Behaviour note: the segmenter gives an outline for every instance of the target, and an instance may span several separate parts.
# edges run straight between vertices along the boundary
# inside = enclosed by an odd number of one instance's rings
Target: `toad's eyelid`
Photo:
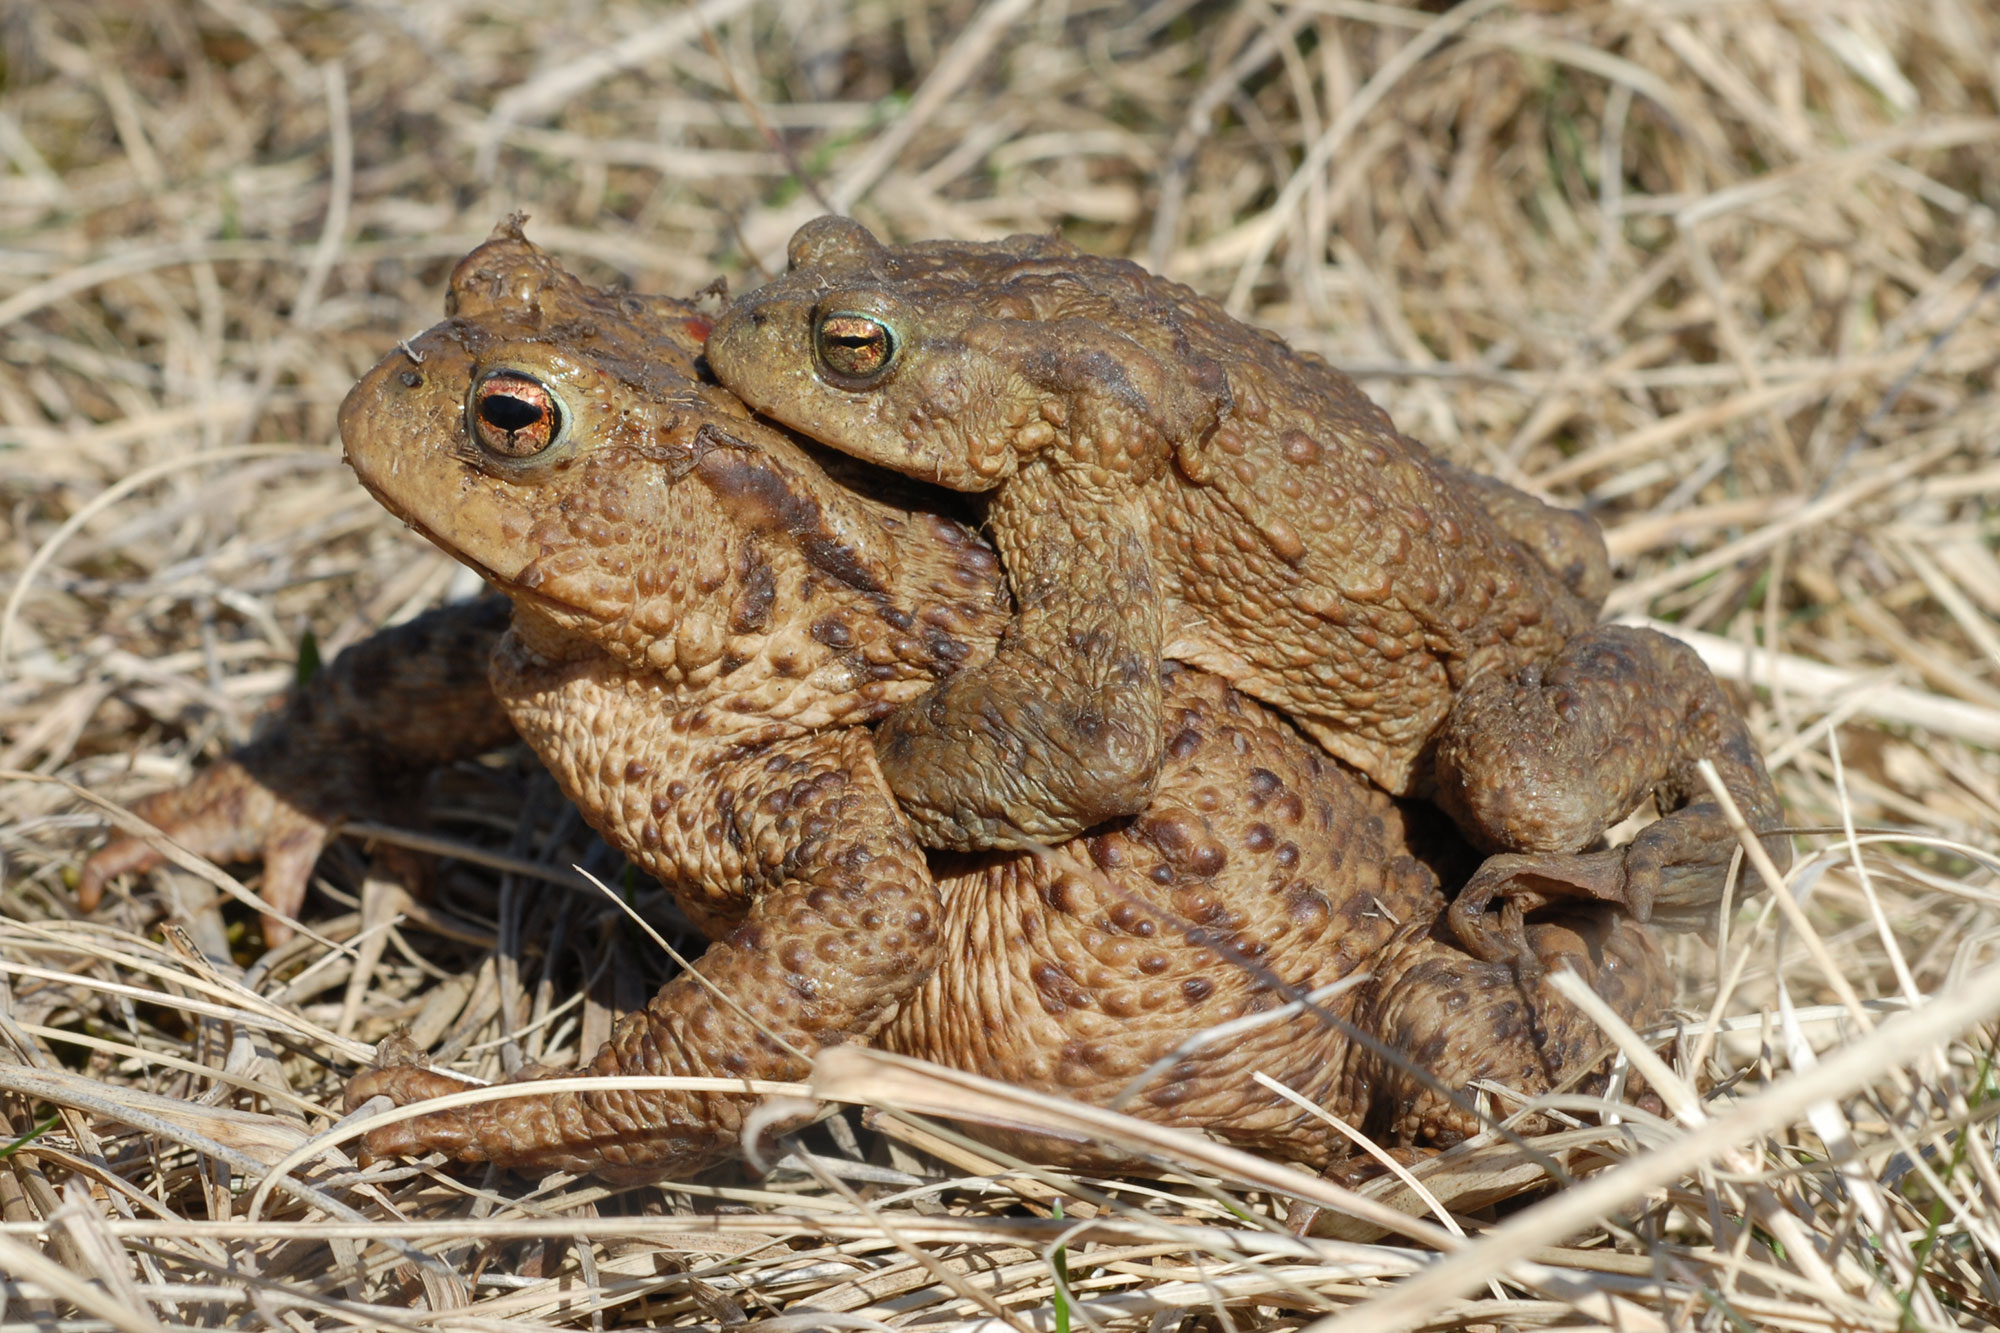
[[[881,315],[864,310],[840,308],[824,310],[815,316],[815,329],[822,331],[838,326],[870,327],[880,330],[886,335],[894,336],[889,320]]]

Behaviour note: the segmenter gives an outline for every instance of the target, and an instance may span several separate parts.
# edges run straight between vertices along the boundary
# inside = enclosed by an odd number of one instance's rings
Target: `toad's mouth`
[[[366,482],[366,477],[361,483],[381,506],[402,520],[402,524],[471,570],[510,598],[523,598],[545,609],[582,615],[582,607],[537,588],[532,559],[510,575],[477,558],[444,536],[429,524]]]
[[[535,588],[534,561],[523,561],[511,572],[498,568],[473,555],[383,488],[372,481],[365,466],[357,462],[350,448],[347,459],[364,489],[385,509],[407,527],[446,555],[472,571],[487,583],[511,598],[528,600],[540,607],[560,613],[581,614],[581,608]]]
[[[379,492],[369,488],[373,497],[409,528],[451,558],[469,569],[488,583],[512,592],[514,581],[501,575],[491,567],[470,556],[419,519],[400,509]]]
[[[832,448],[777,418],[752,409],[751,421],[786,438],[834,481],[847,490],[898,509],[933,513],[971,529],[981,529],[991,493],[963,491],[932,483]]]

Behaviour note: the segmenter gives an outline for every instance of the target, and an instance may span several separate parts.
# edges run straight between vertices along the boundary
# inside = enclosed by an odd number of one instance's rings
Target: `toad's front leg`
[[[1161,760],[1159,671],[1163,620],[1145,510],[1124,482],[1090,470],[1043,467],[1023,474],[996,496],[989,517],[1016,593],[1019,612],[990,661],[956,675],[882,723],[876,740],[883,770],[920,837],[927,845],[962,850],[1058,842],[1106,820],[1138,811],[1150,796]]]
[[[1696,768],[1701,759],[1712,760],[1728,792],[1781,870],[1791,861],[1776,793],[1741,717],[1691,648],[1652,630],[1606,624],[1572,638],[1555,660],[1509,676],[1489,675],[1473,682],[1454,707],[1434,751],[1438,801],[1491,856],[1459,894],[1451,910],[1452,926],[1470,950],[1484,958],[1530,959],[1520,935],[1521,914],[1565,897],[1622,903],[1638,917],[1686,927],[1706,924],[1722,896],[1738,841]],[[1650,793],[1663,816],[1621,849],[1581,852],[1606,828],[1634,810]],[[1501,922],[1486,913],[1496,898],[1504,904]]]
[[[595,1058],[578,1070],[530,1070],[520,1077],[642,1075],[799,1079],[820,1047],[867,1038],[939,963],[940,902],[922,854],[891,801],[866,733],[856,730],[797,737],[760,747],[710,746],[706,772],[677,764],[629,762],[617,771],[634,787],[597,825],[637,860],[657,866],[661,847],[673,843],[684,873],[704,882],[680,896],[696,919],[725,927],[692,968],[666,985],[644,1009],[624,1016]],[[441,1150],[460,1160],[490,1162],[525,1171],[569,1170],[637,1180],[691,1170],[733,1152],[753,1097],[731,1093],[605,1091],[526,1096],[422,1116],[370,1134],[367,1146],[379,1156]],[[350,1108],[379,1093],[404,1104],[464,1088],[464,1083],[407,1063],[363,1072],[348,1087]],[[576,771],[558,771],[567,788],[579,781]]]

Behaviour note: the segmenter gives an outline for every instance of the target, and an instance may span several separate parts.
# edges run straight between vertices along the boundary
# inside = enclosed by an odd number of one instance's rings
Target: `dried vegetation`
[[[2000,851],[2000,292],[2000,59],[1995,0],[1471,0],[1453,9],[1335,0],[1263,5],[952,0],[448,5],[6,0],[0,11],[0,805],[0,1104],[24,1145],[0,1157],[0,1323],[6,1327],[660,1325],[958,1329],[1359,1327],[1988,1328],[2000,1322],[2000,1172],[1994,1160],[1995,854]],[[595,278],[691,294],[719,272],[749,286],[799,220],[831,205],[902,239],[1057,227],[1089,248],[1135,255],[1338,360],[1438,449],[1596,512],[1622,565],[1614,611],[1672,621],[1740,685],[1802,836],[1792,917],[1760,899],[1717,950],[1686,944],[1686,1013],[1655,1083],[1713,1089],[1676,1124],[1588,1115],[1551,1145],[1586,1182],[1481,1212],[1479,1189],[1534,1180],[1481,1157],[1438,1178],[1472,1243],[1442,1264],[1404,1241],[1288,1239],[1265,1178],[1161,1149],[1182,1180],[1106,1182],[1004,1167],[897,1112],[971,1099],[906,1071],[846,1070],[875,1110],[832,1122],[771,1176],[722,1171],[679,1193],[350,1169],[337,1150],[259,1182],[326,1120],[344,1073],[396,1021],[478,1073],[585,1048],[659,977],[656,951],[562,881],[573,864],[616,870],[521,759],[448,774],[434,801],[449,837],[514,859],[509,870],[456,860],[418,906],[352,841],[327,865],[312,940],[259,959],[247,912],[194,875],[165,876],[79,921],[67,885],[114,804],[176,781],[245,731],[312,635],[323,655],[466,584],[372,504],[339,466],[332,413],[351,380],[399,337],[434,321],[447,264],[518,207],[537,240]]]

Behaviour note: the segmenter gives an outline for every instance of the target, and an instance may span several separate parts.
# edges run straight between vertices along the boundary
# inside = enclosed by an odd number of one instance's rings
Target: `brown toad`
[[[514,610],[504,629],[486,607],[439,612],[341,655],[289,715],[314,719],[288,770],[219,765],[168,812],[195,846],[256,847],[203,814],[202,783],[231,798],[256,776],[308,786],[343,709],[369,717],[368,689],[409,677],[439,690],[444,714],[477,719],[469,744],[488,744],[496,713],[527,739],[597,829],[671,888],[715,943],[644,1009],[626,1016],[586,1072],[798,1078],[815,1049],[864,1041],[1105,1104],[1134,1083],[1134,1112],[1318,1165],[1346,1155],[1344,1139],[1248,1077],[1266,1070],[1317,1103],[1407,1144],[1449,1142],[1477,1123],[1448,1093],[1489,1077],[1533,1093],[1589,1066],[1602,1039],[1545,981],[1473,959],[1435,930],[1443,899],[1392,802],[1214,676],[1176,666],[1162,672],[1161,717],[1169,733],[1157,794],[1129,824],[1049,850],[957,861],[936,876],[891,801],[866,724],[989,652],[1009,610],[993,556],[956,523],[869,499],[832,483],[798,447],[692,376],[687,306],[587,289],[506,228],[455,271],[447,321],[385,360],[351,392],[341,417],[350,463],[386,506],[508,593]],[[422,1117],[370,1137],[376,1152],[443,1150],[461,1159],[639,1177],[690,1169],[735,1147],[750,1099],[728,1092],[544,1094]],[[1649,931],[1596,904],[1532,930],[1538,958],[1568,960],[1631,1021],[1654,1017],[1665,977]],[[1199,1027],[1277,1008],[1287,996],[1366,970],[1354,988],[1226,1044],[1148,1069]],[[351,1105],[377,1093],[412,1102],[464,1085],[404,1063],[360,1074],[348,1089]],[[293,790],[262,808],[323,810],[326,802]],[[455,749],[434,734],[411,745],[419,764]],[[446,655],[417,672],[393,664],[434,645]],[[92,873],[142,859],[111,847]],[[1374,1036],[1382,1051],[1351,1040],[1329,1016]],[[378,757],[396,748],[392,729],[372,727]]]
[[[1692,651],[1652,631],[1593,623],[1609,578],[1601,537],[1588,519],[1447,466],[1405,435],[1348,378],[1182,286],[1047,237],[884,246],[856,222],[829,216],[794,236],[788,273],[741,300],[719,320],[707,346],[714,373],[753,408],[851,455],[959,490],[992,492],[986,517],[1020,608],[991,663],[954,676],[878,730],[879,754],[900,801],[929,845],[968,848],[1059,838],[1141,807],[1153,790],[1164,737],[1156,669],[1164,657],[1202,667],[1287,713],[1321,744],[1395,793],[1432,796],[1491,858],[1452,909],[1462,936],[1489,959],[1518,952],[1518,912],[1566,895],[1598,899],[1698,922],[1713,911],[1737,844],[1695,766],[1710,757],[1754,829],[1778,828],[1778,800],[1740,718]],[[1665,815],[1622,850],[1581,851],[1651,795]],[[1496,894],[1506,899],[1510,926],[1497,931],[1479,915]],[[1784,864],[1784,838],[1765,842]]]

